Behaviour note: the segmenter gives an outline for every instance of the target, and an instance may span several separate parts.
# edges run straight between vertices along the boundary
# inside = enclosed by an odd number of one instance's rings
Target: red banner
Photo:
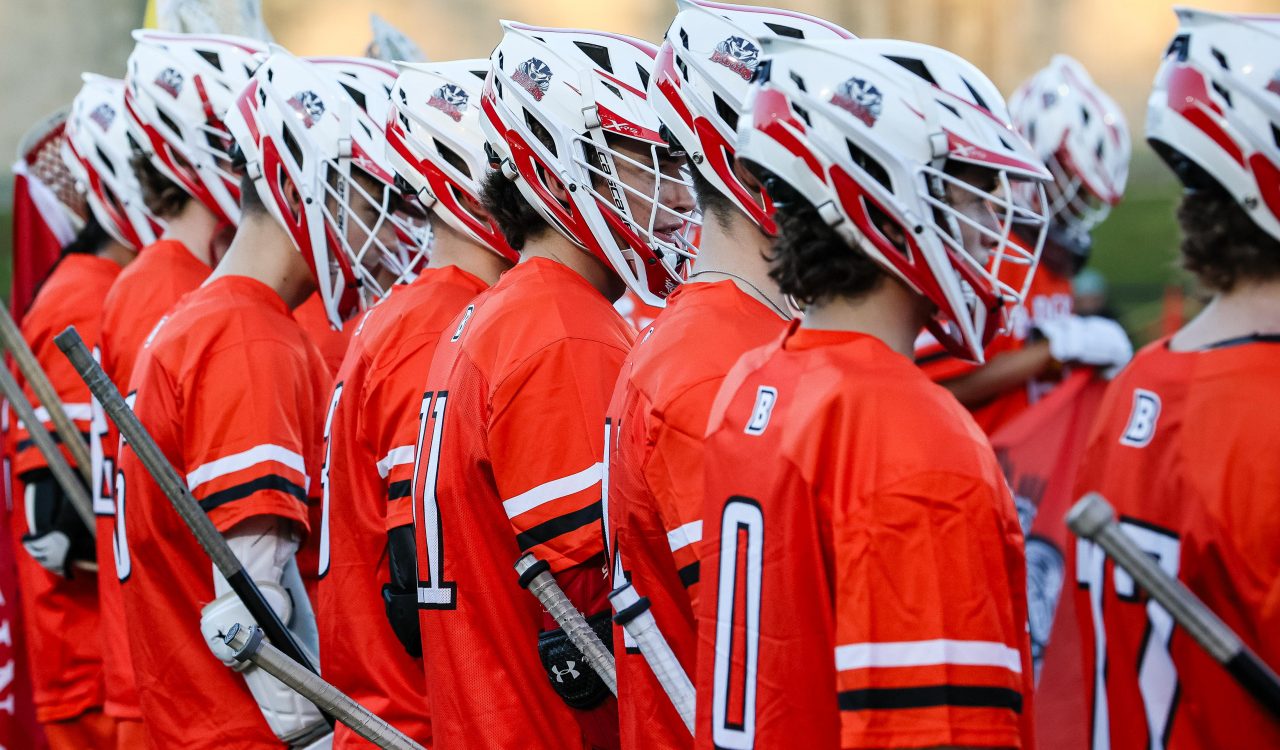
[[[1063,519],[1074,501],[1076,476],[1090,428],[1107,384],[1091,370],[1075,372],[1047,396],[992,435],[992,442],[1014,495],[1026,540],[1029,624],[1037,682],[1034,709],[1039,750],[1085,750],[1090,717],[1084,704],[1085,692],[1071,596],[1062,597],[1067,571],[1065,565],[1066,545],[1073,542]]]

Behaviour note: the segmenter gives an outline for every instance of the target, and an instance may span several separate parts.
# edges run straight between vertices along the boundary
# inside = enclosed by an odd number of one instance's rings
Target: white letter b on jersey
[[[1134,389],[1134,401],[1130,417],[1124,432],[1120,438],[1120,443],[1125,446],[1140,448],[1149,444],[1154,437],[1161,408],[1161,400],[1156,393],[1142,389]]]
[[[751,417],[744,430],[747,435],[759,435],[763,433],[769,422],[773,408],[777,399],[777,392],[775,388],[768,386],[759,386],[755,405]]]

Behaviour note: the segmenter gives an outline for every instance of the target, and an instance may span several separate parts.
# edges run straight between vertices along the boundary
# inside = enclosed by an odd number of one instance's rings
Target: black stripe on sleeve
[[[272,474],[259,477],[253,480],[212,493],[199,501],[199,505],[206,513],[219,506],[246,498],[258,492],[276,490],[292,496],[305,504],[308,500],[306,491],[303,487],[279,475]]]
[[[599,522],[602,517],[602,506],[601,501],[597,501],[579,510],[555,518],[533,527],[517,535],[517,542],[522,552],[560,536],[576,530],[590,524]]]
[[[25,440],[19,441],[16,448],[16,452],[21,452],[36,446],[34,440],[29,438]],[[55,444],[61,445],[63,441],[60,434],[53,429],[50,422],[46,427],[46,429]],[[80,434],[87,443],[90,439],[90,433],[82,432]],[[72,465],[74,469],[74,463]]]
[[[944,706],[978,708],[1008,709],[1021,714],[1023,701],[1021,693],[1012,689],[982,686],[950,685],[946,684],[903,688],[877,688],[843,691],[838,696],[839,708],[843,711],[910,709]]]
[[[403,480],[391,483],[388,487],[388,500],[392,501],[410,497],[412,492],[412,480]]]
[[[678,575],[681,583],[687,588],[699,582],[700,578],[700,566],[698,561],[696,561],[678,570]]]

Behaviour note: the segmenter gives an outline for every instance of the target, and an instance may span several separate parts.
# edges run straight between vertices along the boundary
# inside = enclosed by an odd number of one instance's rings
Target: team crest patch
[[[89,115],[90,119],[100,127],[104,132],[109,130],[116,116],[116,110],[107,103],[102,103],[93,109]]]
[[[177,98],[181,92],[184,81],[182,74],[174,68],[170,67],[161,71],[154,81],[155,85],[163,90],[171,96]]]
[[[875,86],[860,78],[853,77],[841,84],[829,100],[832,104],[848,112],[869,127],[874,126],[882,111],[883,96]]]
[[[738,36],[731,36],[717,44],[710,60],[727,68],[738,74],[743,80],[750,80],[758,64],[759,48],[749,40]]]
[[[1268,84],[1267,84],[1266,89],[1270,92],[1280,96],[1280,70],[1277,70]]]
[[[447,115],[455,122],[459,122],[468,105],[469,96],[463,89],[453,84],[445,84],[436,90],[428,100],[428,106],[438,109]]]
[[[318,95],[312,91],[306,90],[297,93],[286,102],[297,112],[306,128],[310,129],[325,114],[325,105]]]
[[[532,58],[520,64],[512,76],[513,80],[532,95],[536,101],[541,101],[548,91],[552,75],[550,67],[542,61],[536,58]]]

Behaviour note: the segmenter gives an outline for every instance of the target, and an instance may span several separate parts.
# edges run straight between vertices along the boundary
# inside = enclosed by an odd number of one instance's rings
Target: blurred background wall
[[[1177,241],[1172,212],[1178,188],[1141,141],[1145,97],[1161,54],[1175,27],[1172,3],[1165,0],[770,0],[770,4],[813,13],[840,23],[861,36],[911,39],[947,48],[977,63],[1007,94],[1058,51],[1076,56],[1126,109],[1135,138],[1135,156],[1127,199],[1098,231],[1094,265],[1109,280],[1112,297],[1130,330],[1141,339],[1150,338],[1167,287],[1184,283],[1174,264]],[[300,54],[360,54],[369,39],[368,15],[375,11],[413,38],[432,59],[486,56],[498,39],[498,18],[509,18],[540,24],[602,28],[659,40],[675,10],[672,0],[263,0],[265,20],[279,42]],[[119,76],[131,46],[128,31],[142,22],[145,0],[0,0],[0,89],[5,95],[0,112],[0,155],[12,161],[20,135],[42,115],[68,102],[78,88],[78,73],[85,69]],[[8,290],[10,173],[0,171],[0,290]],[[1279,0],[1206,0],[1198,6],[1237,12],[1280,12]]]

